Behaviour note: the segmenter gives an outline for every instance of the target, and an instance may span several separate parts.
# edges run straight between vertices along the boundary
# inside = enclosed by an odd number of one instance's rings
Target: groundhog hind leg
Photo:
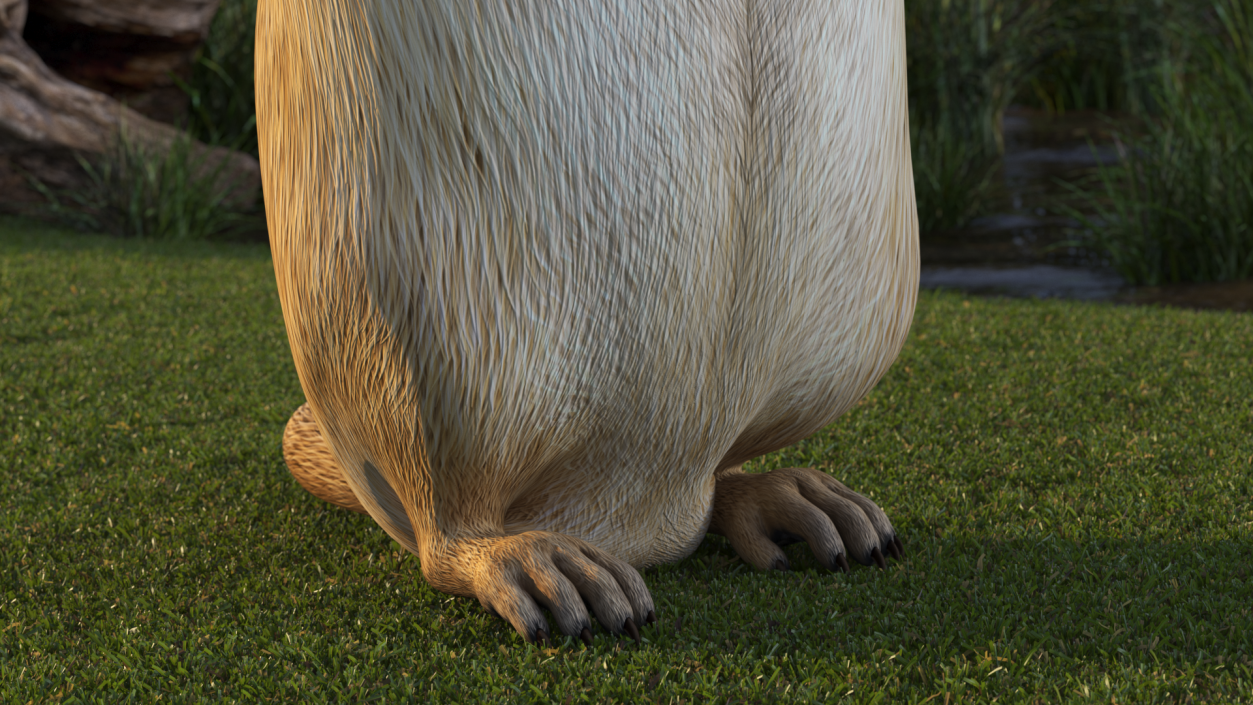
[[[367,513],[348,484],[341,468],[317,427],[311,408],[307,403],[300,406],[293,414],[286,427],[283,439],[283,455],[289,470],[302,487],[318,498],[342,508],[361,513]]]
[[[528,531],[506,536],[501,526],[501,535],[453,538],[447,535],[425,543],[433,549],[421,552],[423,572],[434,587],[452,594],[477,597],[486,609],[510,622],[529,642],[545,642],[549,638],[547,622],[539,609],[548,608],[563,633],[591,643],[590,611],[610,633],[624,633],[639,641],[638,627],[656,621],[652,599],[642,578],[628,563],[579,539],[548,531]],[[284,434],[284,457],[293,476],[311,494],[347,510],[368,513],[348,484],[342,470],[318,428],[307,403],[294,412]],[[399,542],[414,535],[396,493],[378,468],[367,462],[363,474],[384,514],[374,518]],[[481,516],[467,523],[482,526]],[[474,530],[451,532],[455,534],[474,534]]]

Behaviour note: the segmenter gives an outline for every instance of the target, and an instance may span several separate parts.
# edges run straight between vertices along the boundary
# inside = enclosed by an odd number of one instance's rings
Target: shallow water
[[[1074,198],[1062,182],[1080,185],[1094,177],[1097,165],[1117,159],[1118,150],[1109,116],[1091,111],[1077,111],[1058,116],[1027,108],[1011,107],[1002,120],[1005,154],[999,175],[1000,187],[997,212],[979,218],[960,230],[926,236],[922,242],[922,287],[955,289],[983,295],[1113,301],[1134,304],[1158,304],[1182,307],[1253,311],[1253,281],[1213,284],[1194,284],[1133,288],[1103,263],[1100,255],[1069,245],[1071,220],[1046,210],[1048,205]]]
[[[975,294],[1043,298],[1063,298],[1083,300],[1106,300],[1114,298],[1125,286],[1122,278],[1113,273],[1100,270],[1044,264],[1009,266],[989,266],[923,267],[920,284],[923,289],[943,288],[960,290]]]

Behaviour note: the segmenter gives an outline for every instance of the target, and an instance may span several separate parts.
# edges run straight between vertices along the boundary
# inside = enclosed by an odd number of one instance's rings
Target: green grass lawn
[[[268,251],[264,246],[150,243],[81,236],[13,219],[0,221],[0,583],[0,701],[271,700],[606,701],[1092,702],[1253,702],[1253,315],[922,294],[910,342],[896,365],[862,405],[810,441],[758,461],[755,469],[816,464],[881,503],[904,538],[907,556],[884,571],[857,566],[846,576],[824,573],[801,544],[788,547],[792,573],[754,573],[714,536],[690,559],[644,572],[659,611],[641,646],[599,633],[592,649],[568,640],[556,648],[536,649],[472,600],[447,597],[426,587],[417,563],[366,517],[331,508],[305,493],[286,472],[279,445],[285,422],[303,398],[289,354]]]

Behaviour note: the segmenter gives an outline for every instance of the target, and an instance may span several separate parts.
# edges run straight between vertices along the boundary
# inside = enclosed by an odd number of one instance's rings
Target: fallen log
[[[178,128],[145,116],[104,93],[71,81],[50,68],[21,36],[28,16],[28,0],[0,0],[0,211],[21,212],[43,199],[26,181],[29,175],[53,187],[74,188],[84,177],[75,157],[77,153],[89,158],[107,153],[123,138],[155,153],[164,152],[181,134]],[[252,156],[227,149],[194,143],[193,155],[203,159],[201,169],[213,170],[221,166],[218,185],[230,184],[232,206],[248,206],[255,202],[260,188],[259,164]],[[64,16],[70,17],[72,11],[86,14],[94,3],[98,15],[112,22],[124,22],[124,8],[134,8],[137,23],[150,3],[117,0],[95,3],[79,0],[73,2],[44,4],[68,6]],[[207,19],[197,15],[194,31],[207,32]],[[217,0],[193,4],[217,6]],[[190,20],[179,26],[192,27]]]

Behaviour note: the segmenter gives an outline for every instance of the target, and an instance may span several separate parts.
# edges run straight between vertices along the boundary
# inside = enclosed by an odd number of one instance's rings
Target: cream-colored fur
[[[579,634],[588,616],[568,587],[572,584],[611,629],[648,619],[652,600],[633,569],[688,556],[710,527],[716,484],[749,459],[801,440],[837,418],[867,392],[895,359],[910,325],[917,290],[918,252],[908,133],[902,0],[758,0],[754,1],[512,0],[260,0],[256,50],[258,131],[275,271],[292,353],[316,426],[357,500],[392,537],[418,555],[433,587],[479,598],[530,638],[542,637],[536,603],[552,609],[564,632]],[[855,522],[890,534],[890,522],[876,509]]]

